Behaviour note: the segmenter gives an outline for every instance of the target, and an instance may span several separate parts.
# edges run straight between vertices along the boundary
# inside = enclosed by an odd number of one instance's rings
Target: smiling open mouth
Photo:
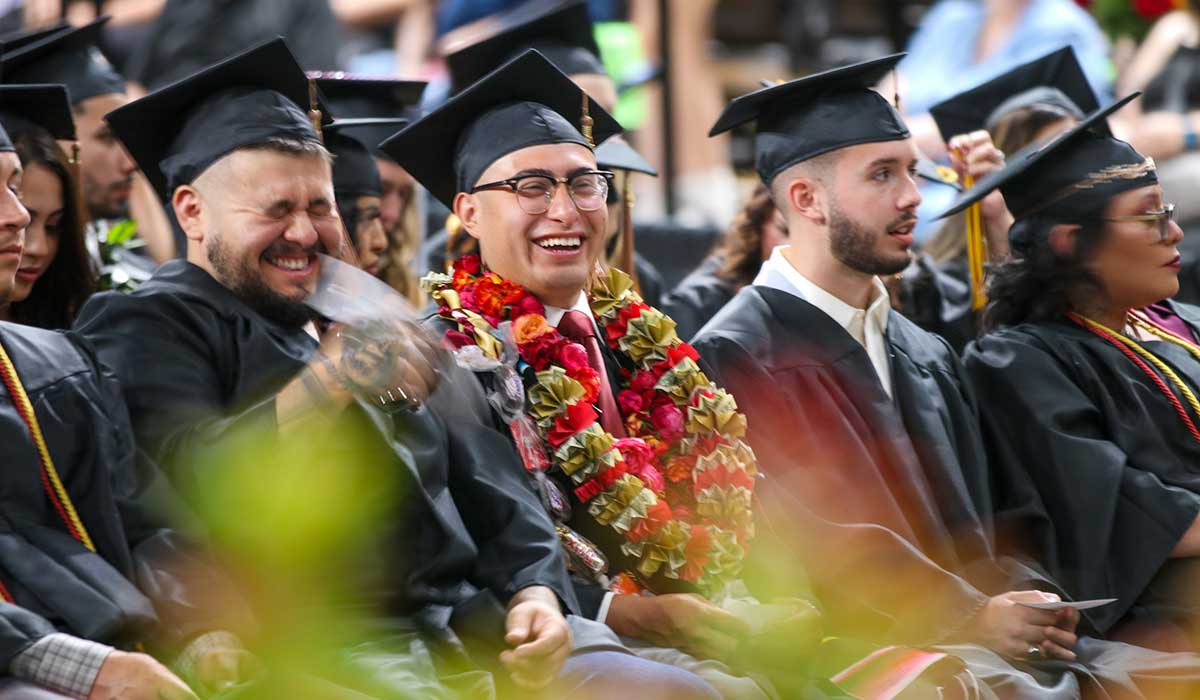
[[[266,257],[266,261],[272,265],[281,269],[289,271],[302,271],[308,268],[312,262],[314,256],[306,255],[292,255],[284,256],[270,256]]]
[[[534,242],[536,245],[544,249],[559,252],[572,252],[578,250],[582,245],[582,238],[577,236],[566,236],[562,237],[555,237],[542,239]]]

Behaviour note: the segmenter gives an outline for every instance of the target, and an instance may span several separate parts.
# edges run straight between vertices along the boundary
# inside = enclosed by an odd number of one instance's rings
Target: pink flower
[[[640,393],[627,389],[620,391],[616,398],[618,406],[622,414],[626,416],[634,414],[642,410],[644,403]]]
[[[642,393],[649,391],[657,384],[657,379],[652,372],[641,370],[635,373],[630,383],[630,389],[635,392]]]
[[[574,373],[583,368],[589,367],[588,356],[586,351],[582,345],[571,342],[562,347],[559,354],[559,361],[568,374]]]
[[[661,405],[654,408],[651,412],[650,419],[654,428],[665,441],[672,441],[684,436],[684,421],[682,412],[675,405]]]
[[[517,318],[529,314],[534,314],[544,316],[545,312],[544,306],[537,298],[529,294],[525,294],[515,305],[512,314],[513,318]]]
[[[654,457],[653,451],[645,441],[639,438],[623,438],[615,441],[614,446],[621,454],[632,472],[652,464]]]

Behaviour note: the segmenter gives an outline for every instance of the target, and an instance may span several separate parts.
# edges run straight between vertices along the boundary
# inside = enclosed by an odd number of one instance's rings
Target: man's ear
[[[458,219],[463,229],[474,238],[479,239],[480,221],[481,213],[476,199],[473,195],[460,191],[453,202],[453,213]]]
[[[825,205],[826,193],[822,184],[817,180],[806,177],[797,177],[787,184],[785,191],[788,206],[798,215],[818,224],[825,224],[827,218]],[[785,211],[785,219],[788,213]]]
[[[207,214],[201,194],[192,185],[180,185],[173,193],[171,203],[180,226],[188,239],[197,243],[203,242],[205,231],[207,230],[206,219]]]
[[[1051,229],[1048,235],[1048,243],[1055,255],[1061,258],[1070,258],[1075,255],[1078,244],[1078,237],[1081,230],[1080,226],[1076,224],[1058,224]]]

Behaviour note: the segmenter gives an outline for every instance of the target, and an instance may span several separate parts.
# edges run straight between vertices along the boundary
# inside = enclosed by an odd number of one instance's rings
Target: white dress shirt
[[[886,340],[886,333],[890,304],[889,295],[882,281],[877,276],[873,280],[873,297],[867,309],[855,308],[831,294],[805,277],[784,257],[783,252],[789,246],[779,246],[774,249],[770,257],[763,265],[752,284],[772,288],[791,294],[817,307],[845,329],[867,352],[882,387],[889,397],[893,394],[889,355]]]

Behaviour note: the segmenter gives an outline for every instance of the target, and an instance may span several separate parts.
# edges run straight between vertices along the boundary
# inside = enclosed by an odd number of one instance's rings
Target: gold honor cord
[[[1070,315],[1090,330],[1112,343],[1125,348],[1148,362],[1172,383],[1184,398],[1195,416],[1200,416],[1200,401],[1183,380],[1164,362],[1136,341],[1089,318],[1076,314]],[[1171,333],[1130,314],[1129,318],[1134,324],[1163,339],[1187,348],[1190,344]],[[1173,404],[1188,430],[1196,440],[1200,442],[1200,431],[1174,396],[1160,380],[1155,382]],[[1131,360],[1136,356],[1131,354]]]
[[[983,230],[981,202],[976,202],[968,207],[966,211],[966,229],[968,264],[972,295],[972,310],[982,309],[987,303],[984,275],[984,262],[987,257],[987,248]],[[969,191],[974,185],[973,178],[969,175],[965,175],[963,179],[963,189]]]
[[[41,465],[43,485],[49,498],[73,537],[94,553],[96,549],[68,494],[54,465],[32,405],[18,376],[14,364],[1,343],[0,346],[0,376],[12,396],[18,412],[27,426],[36,448]]]

